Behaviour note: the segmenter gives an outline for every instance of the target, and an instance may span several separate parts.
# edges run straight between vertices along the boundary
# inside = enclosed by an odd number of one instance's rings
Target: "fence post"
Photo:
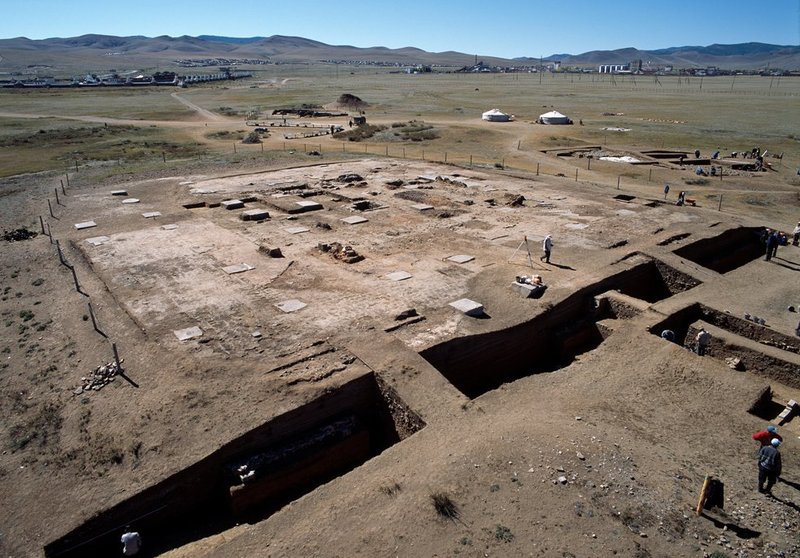
[[[539,176],[539,173],[540,165],[541,164],[537,163],[536,171],[536,175]]]
[[[617,183],[617,188],[619,191],[620,187],[620,182],[621,176],[618,176]]]
[[[448,163],[447,162],[448,155],[447,152],[445,152],[444,157],[444,163]]]
[[[98,326],[93,308],[90,302],[87,303],[94,330],[104,337],[108,337]]]
[[[576,167],[575,174],[575,180],[577,183],[578,179],[578,170]]]
[[[587,157],[587,170],[590,170],[591,168],[591,162],[592,158],[591,157]]]
[[[39,215],[39,219],[41,227],[41,234],[46,234],[45,231],[45,229],[43,219],[41,215]]]
[[[54,188],[55,197],[56,199],[57,205],[65,205],[61,203],[60,200],[57,188]]]
[[[47,201],[49,209],[50,214],[52,218],[56,218],[55,217],[53,213],[51,202],[49,198],[48,197]]]
[[[70,187],[70,183],[68,174],[65,175],[67,183],[67,187]]]
[[[720,194],[719,196],[719,200],[718,211],[721,211],[721,207],[722,203],[723,194]]]
[[[64,186],[64,184],[63,180],[60,180],[61,187],[62,193],[66,194]]]

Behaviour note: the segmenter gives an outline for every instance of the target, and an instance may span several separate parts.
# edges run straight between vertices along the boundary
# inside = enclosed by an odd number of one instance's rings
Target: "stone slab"
[[[178,228],[178,225],[176,224],[166,224],[159,227],[163,230],[174,230]]]
[[[347,224],[353,225],[361,223],[368,222],[368,219],[365,218],[360,216],[350,216],[345,218],[339,219],[343,222]]]
[[[433,209],[434,207],[430,205],[424,204],[414,204],[410,207],[419,211],[424,211]]]
[[[245,211],[241,213],[240,218],[245,221],[261,221],[269,218],[269,212],[265,210],[261,209],[251,209]]]
[[[197,326],[187,328],[173,331],[174,335],[181,341],[184,341],[199,337],[203,335],[203,332],[201,328]]]
[[[542,296],[547,287],[543,284],[535,285],[524,283],[515,282],[511,283],[513,289],[524,298],[537,298]]]
[[[87,237],[86,242],[91,244],[94,246],[98,246],[110,240],[111,239],[107,236],[100,236],[96,237],[88,238]]]
[[[288,313],[297,311],[307,306],[307,304],[299,300],[295,299],[291,299],[275,304],[276,307],[284,312]]]
[[[127,196],[128,194],[127,190],[115,190],[110,192],[112,196]]]
[[[145,218],[156,218],[161,216],[162,215],[159,211],[156,211],[152,212],[146,212],[141,215]]]
[[[96,222],[92,221],[87,221],[85,222],[77,223],[73,226],[78,230],[81,230],[90,228],[95,227],[97,226]]]
[[[475,260],[474,256],[466,255],[453,255],[455,256],[448,257],[447,260],[452,262],[461,264],[469,262]]]
[[[254,267],[248,264],[244,263],[239,263],[241,264],[236,264],[228,266],[222,268],[225,273],[230,274],[235,274],[240,273],[254,269]]]
[[[244,203],[240,200],[236,199],[226,200],[221,202],[222,207],[228,210],[240,209],[244,207]]]
[[[318,202],[308,200],[304,200],[295,202],[297,206],[302,207],[305,211],[318,210],[324,207]]]
[[[458,310],[468,316],[480,316],[484,314],[484,306],[477,302],[469,299],[463,298],[448,304],[450,306]]]
[[[136,198],[129,198],[122,200],[122,203],[125,204],[133,204],[140,203],[140,200]]]
[[[392,281],[400,281],[408,279],[414,276],[408,272],[402,271],[396,271],[386,275],[386,278]]]
[[[293,234],[297,234],[309,232],[309,229],[304,227],[290,227],[285,229],[287,233]]]

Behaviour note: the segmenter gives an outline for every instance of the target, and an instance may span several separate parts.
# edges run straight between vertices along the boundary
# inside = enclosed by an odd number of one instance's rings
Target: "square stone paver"
[[[414,276],[406,271],[396,271],[386,275],[386,278],[392,281],[400,281],[408,279]]]
[[[478,302],[465,298],[449,303],[450,306],[469,316],[479,316],[484,314],[484,306]]]
[[[98,237],[86,238],[86,242],[91,244],[94,246],[98,246],[110,240],[111,239],[107,236],[100,236]]]
[[[343,222],[348,224],[353,225],[361,223],[368,222],[368,219],[365,218],[360,216],[350,216],[345,218],[339,219]]]
[[[181,341],[189,340],[203,335],[203,332],[201,328],[197,326],[187,328],[173,331],[174,335]]]
[[[307,306],[307,304],[299,300],[295,299],[291,299],[275,304],[275,306],[284,312],[288,313],[297,311]]]
[[[320,203],[313,201],[309,200],[297,201],[296,204],[305,211],[309,211],[322,209],[324,207]]]
[[[433,209],[433,206],[425,204],[414,204],[410,207],[419,211],[424,211]]]
[[[240,273],[254,269],[254,267],[248,264],[244,263],[239,263],[241,264],[236,264],[228,266],[222,268],[225,273],[230,274],[235,274]]]
[[[466,255],[453,255],[455,256],[448,257],[447,260],[457,263],[461,264],[466,263],[475,259],[474,256]]]

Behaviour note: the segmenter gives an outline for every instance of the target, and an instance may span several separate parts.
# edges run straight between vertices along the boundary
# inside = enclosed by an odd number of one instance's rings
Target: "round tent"
[[[498,109],[492,109],[487,111],[482,114],[482,119],[486,121],[497,122],[506,122],[511,120],[511,116],[503,112]]]
[[[556,111],[550,111],[539,116],[538,121],[542,124],[573,124],[572,120],[568,117]]]

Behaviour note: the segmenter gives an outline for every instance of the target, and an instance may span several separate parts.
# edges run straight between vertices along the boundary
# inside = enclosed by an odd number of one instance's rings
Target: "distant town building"
[[[598,66],[598,72],[601,73],[613,74],[620,73],[630,73],[630,63],[624,64],[606,64]]]

